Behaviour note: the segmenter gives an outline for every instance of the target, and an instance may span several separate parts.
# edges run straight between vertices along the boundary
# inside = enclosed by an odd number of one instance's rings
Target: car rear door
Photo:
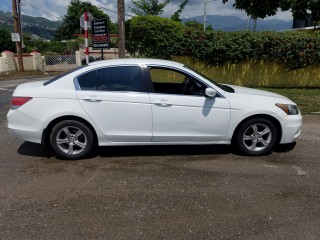
[[[78,77],[75,81],[77,85],[77,96],[83,108],[100,129],[109,141],[114,142],[150,142],[152,135],[152,111],[150,103],[150,99],[146,89],[145,81],[140,66],[116,66],[101,68],[84,74]]]

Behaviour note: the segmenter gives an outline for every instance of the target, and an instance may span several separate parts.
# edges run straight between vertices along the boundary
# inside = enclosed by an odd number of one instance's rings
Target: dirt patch
[[[52,76],[56,76],[64,72],[56,71],[43,72],[41,71],[25,71],[23,72],[14,71],[10,72],[0,73],[0,82],[1,80],[20,79],[38,78]]]

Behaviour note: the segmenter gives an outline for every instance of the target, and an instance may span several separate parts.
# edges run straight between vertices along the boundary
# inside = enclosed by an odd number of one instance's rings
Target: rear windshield
[[[44,86],[48,85],[57,80],[65,76],[78,70],[88,66],[89,65],[82,65],[84,66],[80,66],[68,71],[61,74],[47,81],[43,84]]]

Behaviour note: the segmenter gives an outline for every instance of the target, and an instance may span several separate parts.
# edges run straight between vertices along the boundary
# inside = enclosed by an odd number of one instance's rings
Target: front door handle
[[[172,106],[171,102],[170,102],[166,100],[156,100],[155,102],[154,100],[154,105],[165,107]]]

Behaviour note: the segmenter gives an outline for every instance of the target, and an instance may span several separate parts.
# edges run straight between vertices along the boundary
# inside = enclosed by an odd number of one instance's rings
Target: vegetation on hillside
[[[53,39],[55,33],[55,29],[62,23],[59,21],[51,21],[45,18],[41,17],[37,17],[29,16],[23,14],[21,15],[22,23],[22,28],[23,32],[35,36],[45,39]],[[0,11],[0,27],[8,29],[9,31],[13,31],[13,19],[12,14],[13,13]]]
[[[0,28],[0,52],[3,52],[4,50],[15,51],[15,46],[14,42],[11,41],[11,34],[9,30],[5,28],[1,27]]]

